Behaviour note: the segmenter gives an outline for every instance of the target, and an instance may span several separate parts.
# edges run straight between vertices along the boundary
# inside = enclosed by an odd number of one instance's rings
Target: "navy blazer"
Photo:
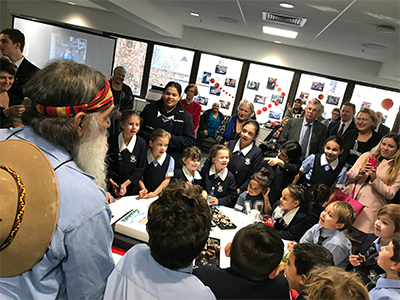
[[[328,137],[339,134],[338,133],[340,124],[341,124],[341,120],[337,120],[329,124],[328,129]],[[353,119],[349,126],[343,134],[348,130],[357,129],[356,125],[354,121]]]
[[[23,86],[31,79],[36,72],[40,70],[39,68],[34,65],[25,58],[24,58],[16,72],[14,79],[14,82],[12,86],[9,91],[9,93],[14,95],[20,98],[21,99],[25,98],[24,97],[22,90]]]

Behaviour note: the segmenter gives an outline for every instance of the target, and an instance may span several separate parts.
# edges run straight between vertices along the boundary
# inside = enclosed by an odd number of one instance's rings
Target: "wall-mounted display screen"
[[[295,99],[299,98],[303,100],[303,109],[307,104],[308,100],[315,98],[321,101],[324,106],[324,112],[322,116],[326,119],[330,119],[332,116],[332,110],[335,108],[340,108],[347,85],[347,82],[339,81],[317,76],[305,74],[302,74],[300,80],[296,94]]]
[[[361,108],[367,107],[370,108],[376,112],[381,111],[383,116],[382,123],[386,126],[392,129],[396,116],[399,110],[400,102],[400,93],[361,85],[356,84],[351,98],[351,103],[355,104],[357,113]]]
[[[225,115],[231,115],[235,99],[243,62],[241,61],[229,59],[213,55],[205,54],[201,54],[201,57],[196,82],[199,90],[199,94],[195,100],[202,105],[202,110],[204,111],[212,108],[213,103],[220,103],[220,111]]]
[[[116,48],[114,60],[114,67],[121,66],[125,68],[126,74],[124,83],[131,87],[133,94],[138,95],[140,94],[141,84],[142,86],[143,72],[145,63],[147,47],[147,43],[137,41],[128,39],[118,38]]]
[[[189,82],[189,81],[194,55],[194,51],[177,48],[156,45],[154,46],[149,79],[149,85],[148,89],[150,89],[152,85],[159,87],[163,87],[170,81],[175,81],[180,83],[182,87],[183,92]]]
[[[14,28],[20,30],[25,36],[25,45],[23,53],[28,60],[40,68],[43,68],[51,59],[59,59],[72,60],[89,66],[104,73],[107,77],[111,75],[115,44],[115,39],[92,34],[84,33],[79,31],[58,26],[45,24],[40,22],[14,17]]]
[[[289,90],[293,79],[294,72],[262,65],[254,64],[250,64],[248,75],[246,82],[243,98],[247,99],[253,102],[255,108],[256,118],[259,123],[265,123],[269,121],[274,122],[279,122],[282,120]]]

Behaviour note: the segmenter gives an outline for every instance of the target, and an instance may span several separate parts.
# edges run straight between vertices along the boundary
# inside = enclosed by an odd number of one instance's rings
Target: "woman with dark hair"
[[[259,147],[263,152],[265,157],[266,156],[272,152],[276,152],[276,146],[278,142],[280,135],[289,119],[289,117],[284,117],[278,126],[275,126],[272,130],[264,140],[259,146]]]
[[[175,161],[180,161],[183,150],[195,144],[192,118],[190,114],[183,109],[180,99],[182,91],[181,86],[179,83],[171,81],[165,86],[162,98],[159,100],[146,106],[140,115],[143,120],[143,124],[139,133],[148,143],[151,133],[158,128],[162,128],[171,134],[171,138],[169,144],[167,152],[173,157]]]
[[[0,123],[0,127],[3,128],[22,126],[21,122],[16,122],[15,118],[19,118],[25,109],[20,98],[14,95],[8,93],[14,81],[14,77],[16,73],[13,65],[6,58],[2,57],[0,60]]]
[[[197,134],[197,144],[199,148],[209,151],[210,148],[216,143],[214,138],[217,131],[221,123],[224,119],[224,115],[219,111],[220,105],[217,101],[212,105],[212,109],[207,110],[201,115],[199,128]],[[206,146],[205,142],[206,140]]]
[[[183,109],[191,114],[193,121],[193,127],[195,133],[198,126],[199,126],[201,111],[201,105],[194,101],[194,96],[198,95],[198,89],[196,85],[194,84],[190,84],[185,88],[184,92],[186,93],[186,99],[181,99],[181,102],[183,106]]]
[[[118,110],[114,117],[111,120],[111,125],[108,131],[109,131],[110,135],[118,134],[118,132],[115,120],[118,120],[123,112],[133,109],[133,103],[134,97],[131,88],[127,85],[123,83],[126,75],[126,70],[121,66],[116,66],[113,71],[113,75],[109,81],[111,90],[113,94],[114,100],[114,105]]]

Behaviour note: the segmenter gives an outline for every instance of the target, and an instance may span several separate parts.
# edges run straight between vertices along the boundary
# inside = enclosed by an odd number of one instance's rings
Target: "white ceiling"
[[[229,0],[134,0],[126,1],[110,0],[84,0],[74,2],[78,5],[107,10],[128,19],[161,35],[178,38],[182,38],[183,26],[193,27],[271,42],[278,40],[286,45],[382,62],[389,62],[399,60],[400,52],[400,0],[341,0],[309,1],[291,0],[285,1]],[[289,25],[282,25],[262,20],[262,10],[280,14],[306,18],[307,21],[302,29]],[[263,24],[279,28],[298,31],[297,39],[292,39],[263,34],[262,29]],[[375,30],[377,25],[387,25],[392,26],[397,30],[393,33],[382,33]],[[286,9],[279,6],[281,2],[291,3],[296,6],[292,9]],[[383,49],[373,49],[363,46],[363,44],[376,44],[381,45]],[[235,19],[236,23],[223,22],[220,17]],[[199,13],[199,17],[190,16],[190,12]],[[66,0],[57,1],[67,2]]]

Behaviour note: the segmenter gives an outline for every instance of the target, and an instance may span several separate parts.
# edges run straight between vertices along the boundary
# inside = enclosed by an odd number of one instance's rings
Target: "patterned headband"
[[[36,110],[43,115],[52,116],[71,116],[75,115],[80,112],[94,113],[100,111],[113,105],[113,95],[111,90],[110,85],[106,77],[103,75],[105,79],[105,86],[94,98],[89,104],[85,104],[76,106],[56,107],[47,106],[39,104],[36,104]]]

